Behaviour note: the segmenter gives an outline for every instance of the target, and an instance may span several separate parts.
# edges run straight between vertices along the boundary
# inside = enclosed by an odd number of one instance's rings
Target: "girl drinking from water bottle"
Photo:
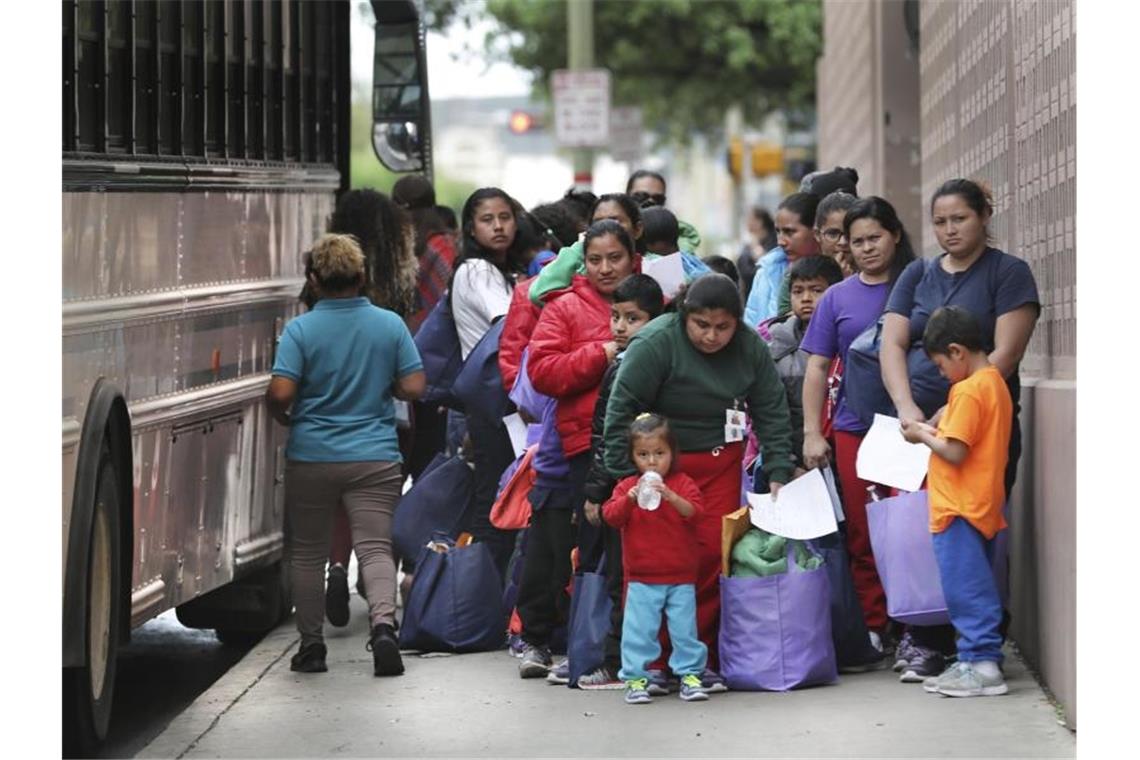
[[[619,677],[626,682],[625,701],[630,704],[650,703],[648,667],[662,654],[658,636],[664,614],[671,640],[670,668],[680,679],[680,698],[688,702],[708,699],[700,681],[709,653],[697,634],[696,582],[699,564],[692,518],[702,512],[702,495],[691,477],[673,469],[677,458],[677,443],[664,417],[646,412],[638,416],[629,429],[629,455],[639,473],[620,480],[602,511],[606,521],[621,531],[625,577],[627,581],[621,648],[622,665]]]

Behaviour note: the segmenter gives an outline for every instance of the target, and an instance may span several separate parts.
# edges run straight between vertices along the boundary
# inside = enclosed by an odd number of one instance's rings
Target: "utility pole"
[[[594,67],[594,25],[593,0],[567,0],[568,51],[568,69],[573,70],[586,70]],[[574,186],[584,189],[592,189],[592,173],[594,161],[594,150],[590,148],[574,148],[573,153]]]

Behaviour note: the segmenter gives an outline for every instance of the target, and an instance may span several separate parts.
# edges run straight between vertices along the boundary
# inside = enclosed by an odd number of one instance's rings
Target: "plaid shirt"
[[[452,266],[455,256],[455,249],[450,237],[442,233],[437,233],[428,239],[419,261],[417,284],[416,310],[408,320],[409,330],[414,334],[430,312],[445,294],[452,275]]]

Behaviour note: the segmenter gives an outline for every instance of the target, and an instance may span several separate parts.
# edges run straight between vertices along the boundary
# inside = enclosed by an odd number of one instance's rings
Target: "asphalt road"
[[[133,631],[131,644],[120,651],[109,735],[98,758],[131,758],[157,736],[188,706],[243,657],[258,642],[254,641],[241,645],[224,645],[216,639],[212,630],[189,629],[179,624],[173,609]]]

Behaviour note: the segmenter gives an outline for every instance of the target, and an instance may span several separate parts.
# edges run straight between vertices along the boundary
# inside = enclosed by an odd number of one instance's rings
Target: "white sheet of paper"
[[[527,425],[522,419],[518,413],[514,413],[503,418],[516,458],[522,454],[527,448]]]
[[[780,488],[777,500],[773,502],[770,494],[748,494],[747,498],[752,509],[750,518],[753,525],[772,534],[794,539],[810,539],[831,534],[838,530],[833,503],[823,475],[818,469],[813,469]]]
[[[642,272],[656,280],[660,286],[665,297],[672,298],[684,281],[684,271],[681,253],[676,253],[648,261],[644,261],[642,265]]]
[[[858,477],[869,482],[877,483],[910,492],[919,491],[927,472],[931,451],[926,445],[909,443],[902,437],[899,418],[876,414],[872,426],[864,438],[857,453],[856,470]]]

